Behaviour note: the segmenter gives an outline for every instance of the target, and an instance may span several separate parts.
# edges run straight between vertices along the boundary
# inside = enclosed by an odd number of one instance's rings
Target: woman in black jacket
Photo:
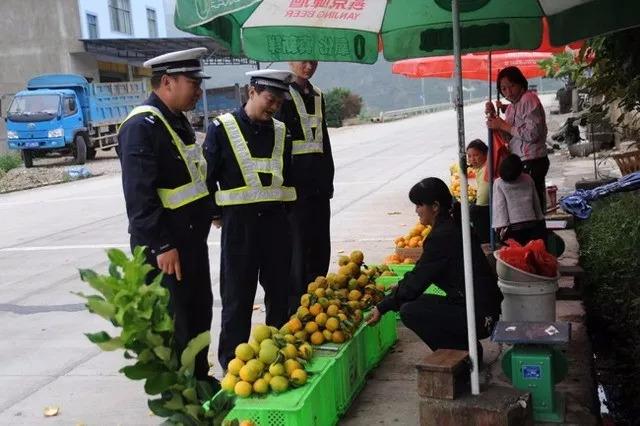
[[[421,181],[410,190],[409,198],[416,206],[416,211],[422,224],[432,226],[432,230],[425,240],[423,246],[423,253],[412,272],[407,273],[394,290],[372,310],[367,322],[371,325],[377,323],[382,315],[389,311],[399,311],[403,323],[412,330],[434,351],[440,348],[468,350],[465,298],[462,233],[458,214],[452,214],[452,197],[448,188],[442,180],[432,177]],[[490,336],[493,323],[499,318],[502,295],[497,286],[496,278],[490,267],[478,241],[472,235],[472,261],[474,284],[476,329],[478,340]],[[424,294],[425,290],[431,283],[435,283],[447,296]],[[478,358],[482,360],[482,347],[478,341]]]

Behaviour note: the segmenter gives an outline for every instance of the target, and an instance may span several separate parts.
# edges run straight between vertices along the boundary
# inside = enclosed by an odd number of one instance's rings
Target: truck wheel
[[[81,165],[85,163],[87,158],[87,148],[85,138],[80,134],[75,136],[72,149],[73,155],[75,159],[75,164]]]
[[[29,150],[22,150],[22,158],[26,169],[27,168],[31,168],[33,165],[33,153]]]
[[[97,151],[95,148],[91,147],[87,147],[87,155],[86,155],[88,160],[92,160],[96,158],[97,152]]]

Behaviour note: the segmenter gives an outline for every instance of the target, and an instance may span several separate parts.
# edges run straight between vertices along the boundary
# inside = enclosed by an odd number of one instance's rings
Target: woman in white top
[[[539,239],[546,240],[546,228],[543,214],[541,209],[533,179],[523,172],[523,163],[516,154],[510,154],[500,163],[500,178],[495,180],[493,188],[493,227],[503,241],[510,238],[514,239],[523,245],[532,240]]]

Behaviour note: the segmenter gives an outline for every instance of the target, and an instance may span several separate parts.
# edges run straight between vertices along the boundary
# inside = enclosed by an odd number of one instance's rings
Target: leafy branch
[[[88,269],[80,270],[81,279],[99,293],[88,295],[81,293],[74,293],[85,299],[87,309],[107,320],[115,327],[121,330],[119,335],[111,335],[105,331],[86,334],[87,338],[105,351],[124,350],[124,358],[135,362],[119,370],[129,379],[145,381],[144,389],[146,393],[155,397],[147,402],[153,414],[167,418],[171,423],[189,425],[213,424],[224,407],[204,412],[202,405],[213,397],[215,391],[208,382],[197,380],[194,373],[196,355],[210,343],[210,332],[204,332],[193,338],[179,355],[174,348],[174,322],[168,310],[169,292],[161,283],[163,274],[159,274],[147,285],[147,276],[154,268],[145,262],[144,247],[135,247],[132,259],[119,249],[110,249],[107,253],[110,263],[107,276]]]

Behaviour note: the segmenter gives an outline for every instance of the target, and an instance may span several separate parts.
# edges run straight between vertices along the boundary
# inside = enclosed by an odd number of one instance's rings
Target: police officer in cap
[[[285,101],[280,111],[278,118],[282,120],[292,134],[292,177],[297,194],[297,199],[290,211],[293,242],[291,272],[291,291],[289,305],[290,313],[294,312],[300,302],[300,296],[306,292],[307,284],[319,276],[325,276],[328,271],[330,259],[330,200],[333,195],[334,164],[325,117],[325,104],[321,90],[310,82],[318,66],[318,61],[299,61],[288,63],[295,77],[290,89],[291,100]]]
[[[208,165],[208,190],[214,195],[217,207],[214,224],[222,227],[221,246],[220,290],[222,301],[222,314],[218,356],[223,369],[233,357],[237,345],[249,339],[252,313],[258,279],[265,291],[266,323],[277,328],[287,321],[288,281],[291,251],[290,233],[286,212],[286,206],[296,199],[295,189],[290,185],[291,140],[283,123],[273,118],[287,95],[292,75],[289,71],[260,70],[246,73],[251,77],[248,102],[236,111],[218,116],[208,130],[204,145],[204,150]]]
[[[143,65],[152,69],[151,84],[153,91],[144,104],[133,109],[120,128],[118,136],[118,153],[121,161],[123,186],[128,217],[131,248],[145,245],[148,262],[164,274],[163,283],[170,291],[170,310],[174,318],[176,351],[180,354],[190,340],[202,332],[210,330],[213,300],[211,288],[207,240],[213,217],[214,202],[206,187],[206,165],[201,148],[196,142],[194,131],[183,112],[192,110],[202,94],[201,80],[209,77],[202,73],[200,58],[207,53],[207,48],[197,48],[165,54],[147,61]],[[195,376],[201,380],[212,380],[208,375],[207,348],[196,357]]]

